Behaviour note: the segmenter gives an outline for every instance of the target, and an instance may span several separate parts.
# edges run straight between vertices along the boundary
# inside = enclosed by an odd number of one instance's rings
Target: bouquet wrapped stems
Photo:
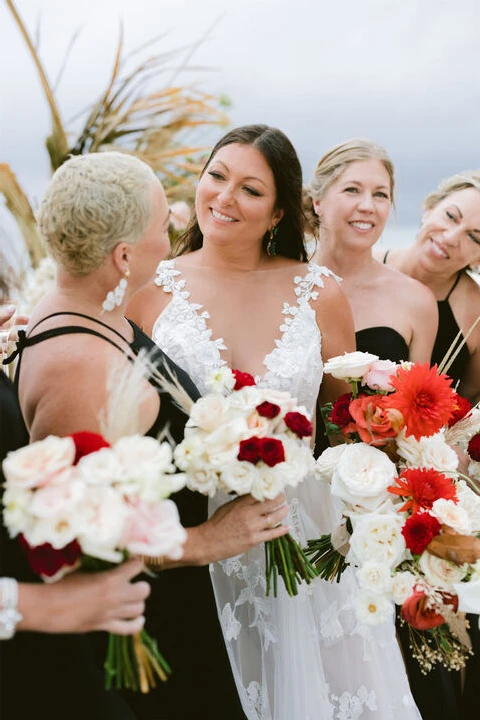
[[[156,686],[158,677],[163,683],[167,680],[171,670],[167,662],[159,651],[156,643],[145,630],[132,636],[121,636],[113,634],[109,635],[107,654],[104,665],[106,689],[126,689],[138,692],[147,693]]]
[[[266,595],[268,596],[272,587],[274,596],[277,597],[278,576],[282,577],[289,597],[297,596],[298,592],[297,584],[304,581],[308,584],[319,574],[303,550],[289,533],[279,538],[265,542],[266,582]]]
[[[309,540],[305,552],[315,567],[319,577],[330,582],[340,582],[341,576],[344,571],[349,564],[346,560],[345,553],[342,553],[339,548],[334,546],[332,539],[332,534],[324,534],[320,538]],[[342,546],[348,549],[348,539],[353,531],[351,520],[347,518],[344,528],[345,541]]]

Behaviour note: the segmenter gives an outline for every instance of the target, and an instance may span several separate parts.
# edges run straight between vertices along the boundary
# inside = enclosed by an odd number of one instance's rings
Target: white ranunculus
[[[355,599],[355,613],[358,621],[363,624],[372,625],[377,625],[389,621],[393,617],[394,609],[393,601],[387,598],[374,592],[360,591]]]
[[[331,488],[332,494],[353,505],[361,505],[368,509],[373,510],[388,497],[387,488],[392,485],[396,476],[396,469],[394,464],[385,453],[372,446],[362,443],[346,445],[344,452],[340,456],[332,477]]]
[[[222,367],[215,369],[208,377],[205,382],[206,386],[211,392],[220,394],[232,391],[235,385],[235,377],[231,369],[226,366],[222,366]]]
[[[198,427],[208,432],[212,431],[224,424],[231,418],[232,413],[230,409],[230,399],[220,394],[211,394],[200,398],[193,404],[190,417],[187,423],[188,427]]]
[[[119,492],[108,486],[98,486],[90,486],[82,504],[84,508],[86,523],[85,531],[80,534],[78,539],[83,552],[94,557],[117,563],[123,557],[117,550],[124,531],[127,509],[126,505]]]
[[[75,458],[75,445],[72,437],[63,437],[49,436],[45,439],[33,443],[15,451],[9,452],[2,466],[7,483],[12,486],[27,488],[42,486],[50,482],[55,475],[68,467],[72,466]]]
[[[470,534],[472,529],[470,519],[466,509],[451,500],[441,499],[434,501],[430,513],[438,519],[441,523],[449,526],[461,534]]]
[[[20,533],[24,533],[27,528],[31,524],[32,520],[30,509],[30,504],[33,496],[33,492],[26,489],[15,487],[11,488],[7,487],[4,492],[3,497],[3,506],[4,504],[3,515],[4,523],[8,531],[10,537],[14,537]]]
[[[458,457],[454,450],[446,443],[443,431],[429,437],[423,437],[417,441],[413,436],[405,437],[405,430],[402,430],[397,437],[397,449],[398,453],[405,461],[407,467],[425,467],[434,469],[440,472],[454,472],[458,466]]]
[[[407,598],[412,594],[416,579],[415,575],[409,571],[402,571],[394,574],[392,579],[391,590],[394,602],[398,605],[402,605]]]
[[[316,461],[315,472],[315,478],[325,482],[331,482],[332,476],[340,458],[343,453],[348,446],[344,444],[342,444],[325,449]]]
[[[472,532],[476,534],[480,532],[480,496],[468,487],[467,483],[463,480],[459,480],[456,485],[458,502],[458,506],[464,509],[468,515]]]
[[[360,380],[369,370],[372,363],[379,360],[378,356],[373,354],[357,351],[330,358],[324,367],[324,373],[329,374],[338,379],[353,380]]]
[[[221,479],[223,488],[228,492],[233,492],[239,495],[244,495],[250,493],[257,474],[256,466],[249,462],[234,460],[222,469]]]
[[[427,580],[432,586],[451,591],[454,584],[460,582],[465,576],[468,571],[468,565],[457,566],[453,563],[433,555],[426,550],[421,556],[419,562],[419,567],[424,574]]]
[[[369,560],[364,563],[357,571],[356,575],[361,588],[366,591],[384,595],[390,593],[391,587],[391,570],[389,566],[383,563]]]
[[[80,459],[76,467],[80,473],[85,482],[91,485],[102,485],[109,486],[119,481],[123,478],[123,469],[118,457],[112,448],[102,448],[97,451],[84,456]]]
[[[458,597],[458,611],[467,613],[480,614],[480,578],[463,583],[455,583],[453,587]]]
[[[404,559],[406,552],[406,546],[401,530],[404,521],[403,517],[385,514],[371,513],[366,515],[352,516],[353,531],[350,541],[350,550],[347,558],[354,564],[363,564],[368,561],[377,561],[386,564],[390,567],[395,567]]]

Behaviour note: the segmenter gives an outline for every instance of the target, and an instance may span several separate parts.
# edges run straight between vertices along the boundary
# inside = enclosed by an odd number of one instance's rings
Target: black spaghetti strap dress
[[[86,636],[61,636],[65,646],[52,648],[51,640],[57,637],[28,633],[39,648],[37,661],[29,661],[30,673],[36,669],[40,677],[35,679],[36,708],[43,708],[51,719],[115,720],[206,720],[245,720],[233,678],[218,618],[208,567],[185,567],[162,572],[154,578],[142,576],[151,583],[151,594],[147,601],[146,628],[156,640],[174,672],[167,682],[161,683],[147,695],[125,691],[121,695],[103,690],[103,673],[101,665],[105,656],[107,633],[92,633]],[[198,399],[198,391],[186,373],[173,363],[134,323],[130,323],[134,333],[133,342],[128,344],[134,356],[143,348],[151,354],[152,360],[161,373],[167,369],[172,372],[192,399]],[[176,405],[169,394],[158,388],[161,398],[159,414],[148,434],[155,437],[166,427],[176,443],[183,438],[186,416]],[[186,527],[198,525],[207,520],[207,497],[184,489],[172,497],[178,507],[182,523]],[[75,333],[94,334],[125,351],[125,342],[122,337],[123,347],[90,327],[75,325],[54,328],[20,340],[18,353],[27,347],[60,335]],[[19,656],[15,671],[8,669],[8,683],[17,676],[16,685],[17,692],[9,692],[9,707],[16,708],[15,699],[22,683],[31,688],[31,677],[27,679]],[[11,716],[3,714],[1,719],[28,718],[17,713]],[[55,692],[59,685],[62,689],[60,702],[56,701]],[[84,670],[88,667],[96,679],[95,684]],[[27,633],[17,633],[13,642],[17,643]],[[51,673],[50,658],[55,655],[56,663]],[[88,317],[90,321],[101,323],[96,319]],[[81,665],[82,671],[77,670],[76,665]],[[58,314],[79,315],[75,313]]]

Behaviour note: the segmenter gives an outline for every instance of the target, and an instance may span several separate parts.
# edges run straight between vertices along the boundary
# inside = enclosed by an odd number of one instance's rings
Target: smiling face
[[[480,191],[474,188],[470,188],[453,192],[424,214],[419,232],[417,236],[417,245],[421,252],[421,261],[428,269],[438,272],[456,272],[468,266],[480,263]]]
[[[343,172],[332,184],[321,198],[314,201],[314,207],[320,219],[322,238],[352,249],[369,248],[379,239],[387,221],[391,205],[391,184],[389,175],[383,163],[376,159],[351,162]]]
[[[244,246],[261,244],[264,235],[271,227],[277,225],[283,215],[282,211],[276,208],[276,190],[274,177],[271,169],[261,152],[251,145],[232,143],[219,149],[205,170],[198,184],[195,205],[198,223],[205,241],[217,243],[240,243]]]

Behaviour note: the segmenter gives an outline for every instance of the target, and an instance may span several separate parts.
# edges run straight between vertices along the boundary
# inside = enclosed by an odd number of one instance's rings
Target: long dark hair
[[[302,206],[302,170],[296,151],[287,136],[279,130],[265,125],[258,124],[244,126],[234,129],[221,138],[214,148],[200,176],[201,177],[216,154],[221,148],[234,143],[253,146],[261,152],[273,173],[276,190],[276,209],[282,209],[284,214],[277,226],[277,232],[275,236],[276,254],[307,262],[307,256],[304,244],[304,220]],[[194,214],[186,231],[173,248],[172,255],[176,256],[199,249],[203,244],[203,235]],[[269,238],[267,234],[263,241],[265,250]]]

